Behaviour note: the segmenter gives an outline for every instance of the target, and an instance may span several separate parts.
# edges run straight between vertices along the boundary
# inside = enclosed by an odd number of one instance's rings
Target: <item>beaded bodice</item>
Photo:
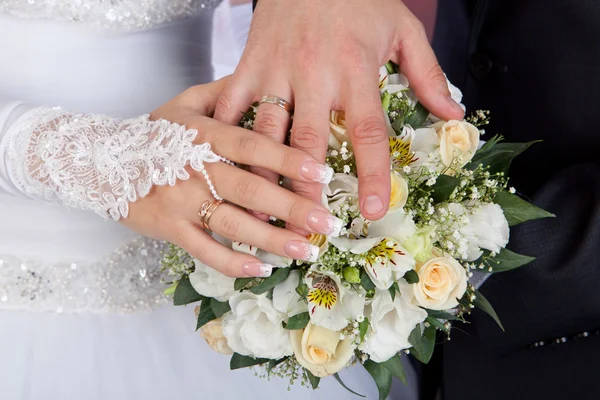
[[[47,19],[75,22],[101,28],[135,30],[146,29],[213,9],[220,4],[221,0],[0,0],[0,13],[8,13],[22,18]]]

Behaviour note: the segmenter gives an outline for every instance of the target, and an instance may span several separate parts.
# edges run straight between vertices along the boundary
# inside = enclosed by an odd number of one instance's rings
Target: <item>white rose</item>
[[[299,364],[308,370],[314,375],[318,377],[326,377],[337,373],[347,365],[353,356],[354,352],[353,338],[348,336],[345,340],[340,340],[340,332],[333,331],[310,324],[308,324],[306,328],[302,330],[295,330],[290,332],[290,337],[294,353]]]
[[[346,200],[352,206],[359,207],[358,196],[358,178],[353,176],[341,173],[337,173],[333,175],[332,181],[328,185],[324,187],[324,193],[327,198],[329,210],[333,211],[340,207]]]
[[[414,304],[428,309],[437,310],[447,310],[456,307],[459,299],[463,297],[467,287],[467,275],[464,267],[454,259],[448,256],[442,256],[433,258],[424,263],[417,263],[416,267],[416,271],[419,277],[419,282],[414,284],[401,283],[401,292],[403,296]]]
[[[330,111],[330,126],[329,147],[339,150],[342,146],[343,142],[350,144],[350,139],[347,132],[347,128],[344,111]]]
[[[506,246],[509,240],[509,226],[501,207],[494,203],[485,203],[472,214],[468,213],[463,205],[456,203],[451,203],[448,207],[451,212],[459,216],[463,215],[466,219],[466,224],[460,226],[455,228],[463,235],[467,242],[465,259],[468,261],[476,261],[482,254],[482,249],[497,253]]]
[[[227,340],[223,334],[222,323],[222,317],[211,321],[204,325],[200,330],[200,334],[205,340],[210,347],[217,352],[221,354],[233,354],[233,350],[228,346]]]
[[[203,263],[198,260],[195,260],[195,271],[189,275],[190,282],[194,289],[201,295],[213,298],[221,302],[226,302],[235,293],[234,286],[235,279],[224,275]]]
[[[473,157],[479,145],[480,133],[478,129],[470,123],[463,121],[452,120],[447,122],[441,121],[433,125],[432,128],[435,129],[440,139],[440,156],[444,165],[451,166],[456,157],[460,157],[460,163],[453,165],[456,167],[462,167],[468,163]]]
[[[223,333],[227,340],[229,347],[239,354],[257,358],[278,359],[293,354],[288,332],[283,328],[282,322],[288,317],[274,308],[273,303],[266,295],[256,295],[248,291],[234,293],[229,302],[232,311],[223,318]]]
[[[408,340],[410,334],[416,325],[424,321],[427,317],[426,311],[408,302],[399,295],[396,295],[393,302],[389,291],[378,289],[373,300],[368,309],[367,314],[372,329],[361,349],[367,353],[373,361],[380,363],[388,360],[398,352],[411,346]]]

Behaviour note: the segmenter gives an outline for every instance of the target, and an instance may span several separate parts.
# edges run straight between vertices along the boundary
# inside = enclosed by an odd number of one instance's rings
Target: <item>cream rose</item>
[[[348,337],[340,341],[340,333],[310,324],[308,324],[306,328],[302,330],[295,330],[290,332],[290,337],[294,353],[299,364],[308,370],[314,375],[318,377],[326,377],[335,374],[345,367],[351,359],[354,352],[353,337]]]
[[[344,111],[330,111],[330,129],[329,146],[335,149],[339,150],[342,146],[343,142],[350,144],[350,139],[347,133],[347,129]]]
[[[222,323],[222,318],[218,318],[220,319],[213,320],[204,325],[200,330],[200,334],[205,340],[210,347],[217,352],[221,354],[233,354],[233,350],[228,346],[227,340],[223,334]]]
[[[457,157],[460,157],[460,162],[454,167],[462,167],[468,163],[472,158],[479,146],[480,134],[478,129],[470,123],[463,121],[452,120],[447,122],[441,121],[432,125],[440,139],[440,154],[442,161],[446,166],[450,166]]]
[[[391,189],[389,210],[392,211],[400,209],[404,207],[406,203],[408,196],[408,185],[406,181],[398,172],[392,171],[390,175],[391,181]]]
[[[446,310],[458,306],[458,301],[465,293],[467,286],[467,276],[464,267],[453,258],[445,256],[433,258],[424,263],[417,264],[416,268],[419,278],[419,282],[411,285],[409,285],[411,290],[404,291],[408,294],[412,291],[413,297],[412,302],[422,307],[434,310]]]

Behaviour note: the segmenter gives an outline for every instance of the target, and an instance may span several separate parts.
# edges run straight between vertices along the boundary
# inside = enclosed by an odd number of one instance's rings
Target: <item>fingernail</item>
[[[314,210],[309,214],[307,224],[314,230],[320,233],[334,237],[339,236],[344,225],[344,221],[331,215],[330,213],[324,211],[318,210]]]
[[[448,100],[451,106],[456,110],[462,112],[460,113],[464,113],[464,109],[453,99],[451,98],[453,97],[448,97]]]
[[[319,248],[309,243],[304,242],[300,241],[289,241],[285,246],[285,251],[291,258],[299,260],[303,260],[311,262],[316,262],[319,256]]]
[[[363,204],[363,208],[366,213],[371,215],[376,214],[382,211],[383,209],[383,203],[379,197],[375,195],[371,195],[367,197],[366,198]]]
[[[243,265],[242,271],[248,276],[255,277],[268,277],[272,275],[273,265],[266,264],[259,262],[249,262]]]
[[[301,165],[300,172],[301,176],[311,181],[326,184],[330,183],[332,179],[334,172],[332,168],[326,165],[321,164],[314,161],[306,161]]]

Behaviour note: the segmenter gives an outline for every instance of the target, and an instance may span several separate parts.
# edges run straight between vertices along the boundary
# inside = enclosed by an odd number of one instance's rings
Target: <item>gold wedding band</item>
[[[276,105],[282,108],[290,114],[292,113],[293,109],[292,105],[287,101],[284,99],[277,96],[271,95],[266,95],[261,98],[261,99],[259,103],[259,106],[264,103],[267,103]]]
[[[210,201],[208,200],[203,203],[198,211],[198,216],[199,216],[202,227],[210,232],[209,222],[212,215],[220,205],[225,202],[222,200],[214,200]]]

